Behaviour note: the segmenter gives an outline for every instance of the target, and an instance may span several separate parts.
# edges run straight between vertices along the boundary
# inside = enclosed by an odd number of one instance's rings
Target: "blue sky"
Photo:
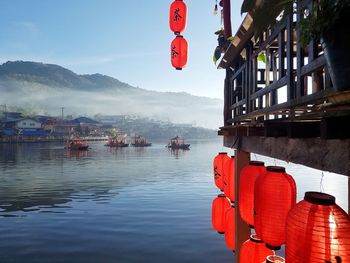
[[[212,61],[213,52],[216,45],[216,36],[212,33],[221,27],[219,16],[213,16],[214,0],[185,0],[189,13],[187,27],[184,35],[189,43],[189,59],[187,67],[181,71],[176,71],[171,67],[169,50],[170,43],[174,36],[168,25],[168,13],[171,0],[142,0],[132,1],[110,0],[2,0],[0,7],[0,63],[10,60],[27,60],[58,64],[68,68],[79,74],[99,73],[109,75],[132,85],[143,88],[161,91],[185,91],[193,94],[219,98],[223,97],[223,87],[224,71],[216,69]],[[232,24],[234,33],[241,21],[240,8],[241,0],[232,0]]]

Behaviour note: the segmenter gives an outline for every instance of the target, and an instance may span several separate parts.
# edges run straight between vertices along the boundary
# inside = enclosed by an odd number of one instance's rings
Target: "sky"
[[[79,74],[86,74],[99,73],[111,76],[135,86],[146,89],[161,91],[186,92],[196,95],[218,98],[223,98],[223,92],[224,70],[217,70],[212,60],[213,53],[217,43],[215,31],[221,28],[220,16],[213,16],[215,0],[184,0],[188,7],[188,17],[187,28],[183,34],[189,44],[189,52],[188,63],[185,69],[178,71],[172,68],[170,61],[170,44],[174,36],[169,27],[168,17],[171,0],[139,0],[133,1],[105,0],[3,0],[0,3],[0,64],[10,60],[36,61],[61,65]],[[231,0],[232,29],[235,33],[241,21],[240,8],[242,0]]]

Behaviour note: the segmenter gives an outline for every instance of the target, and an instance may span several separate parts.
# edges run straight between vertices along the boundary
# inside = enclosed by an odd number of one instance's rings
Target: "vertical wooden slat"
[[[226,72],[226,77],[224,83],[224,108],[223,112],[224,118],[224,126],[230,125],[229,124],[228,120],[232,118],[231,103],[230,92],[231,94],[230,81],[231,77],[230,76],[230,69],[227,69]]]
[[[287,82],[287,100],[291,100],[295,98],[294,84],[293,73],[293,30],[292,23],[293,25],[292,16],[290,16],[287,20],[286,30],[287,34],[286,47],[287,55],[286,53],[287,59],[287,70],[286,74]]]
[[[284,44],[285,46],[284,39],[284,30],[283,30],[279,33],[278,38],[278,61],[279,59],[278,66],[279,78],[280,78],[284,77],[285,71],[285,60],[284,62],[285,55]]]
[[[304,65],[304,52],[303,48],[300,43],[300,30],[297,30],[296,37],[296,46],[297,66],[296,70],[297,76],[297,81],[296,86],[297,84],[296,91],[296,97],[298,98],[305,95],[304,84],[304,80],[305,76],[301,76],[301,69]],[[299,23],[301,19],[301,15],[302,9],[299,1],[297,16],[297,23]]]
[[[247,165],[249,164],[250,158],[250,153],[237,149],[239,150],[235,150],[235,212],[235,229],[236,237],[235,235],[236,253],[236,263],[239,263],[240,250],[241,246],[243,243],[245,241],[249,238],[250,234],[250,229],[246,223],[244,222],[240,216],[239,211],[239,191],[240,173],[243,168]]]

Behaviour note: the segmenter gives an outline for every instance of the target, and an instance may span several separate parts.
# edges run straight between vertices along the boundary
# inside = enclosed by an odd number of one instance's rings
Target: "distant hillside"
[[[167,140],[177,135],[178,135],[187,139],[202,139],[217,138],[217,134],[216,130],[209,129],[198,127],[192,127],[191,125],[175,124],[172,123],[159,121],[147,118],[143,118],[132,116],[95,116],[95,118],[104,124],[108,124],[116,126],[120,131],[121,133],[125,133],[131,136],[139,135],[141,134],[145,137],[151,140]]]
[[[134,87],[111,77],[99,74],[85,75],[79,75],[67,69],[57,65],[34,62],[14,61],[0,65],[0,91],[2,95],[0,99],[0,104],[10,104],[29,109],[39,114],[47,112],[53,115],[59,113],[60,107],[65,107],[66,114],[83,114],[92,115],[100,113],[112,115],[126,115],[135,114],[139,116],[170,121],[176,123],[190,123],[205,127],[216,128],[222,125],[222,100],[203,97],[194,96],[184,92],[179,93],[171,92],[157,92]],[[163,90],[167,89],[165,82]]]

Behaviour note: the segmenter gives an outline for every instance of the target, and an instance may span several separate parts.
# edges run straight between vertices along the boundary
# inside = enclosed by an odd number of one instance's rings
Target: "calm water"
[[[211,229],[211,203],[217,192],[213,184],[211,163],[213,157],[218,151],[222,151],[221,140],[193,143],[190,151],[170,152],[161,143],[148,148],[137,148],[111,149],[104,147],[102,143],[91,143],[91,149],[87,154],[66,152],[60,144],[40,144],[0,145],[0,262],[170,262],[234,262],[234,254],[226,248],[223,237]],[[301,198],[306,190],[320,190],[321,172],[300,166],[276,161],[287,167],[288,172],[294,175],[298,185],[298,197]],[[339,175],[325,174],[322,181],[324,191],[336,195],[338,204],[347,208],[347,178]],[[274,160],[252,155],[252,159],[264,159],[269,164],[274,164]]]

